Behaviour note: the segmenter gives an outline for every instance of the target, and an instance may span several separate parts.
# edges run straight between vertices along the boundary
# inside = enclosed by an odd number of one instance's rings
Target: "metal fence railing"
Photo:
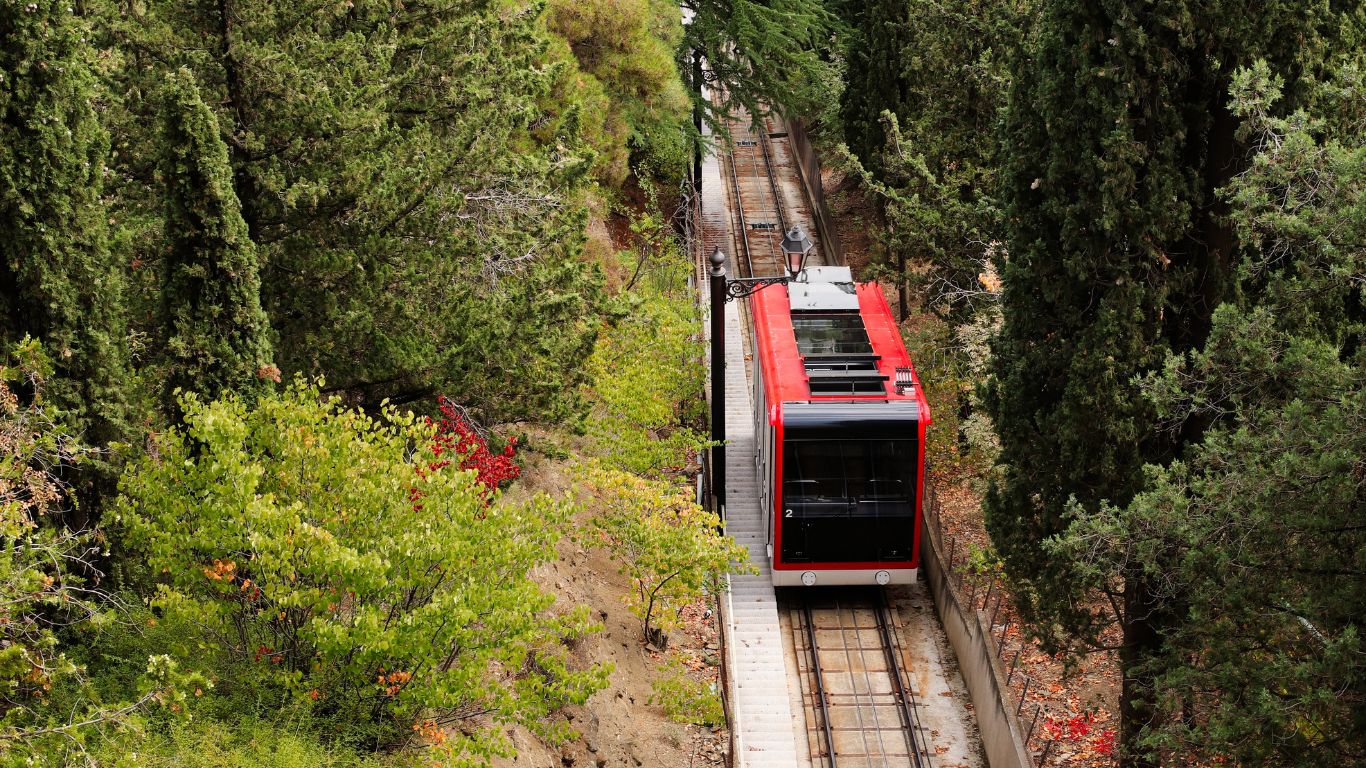
[[[1044,713],[1043,705],[1028,700],[1028,693],[1037,687],[1038,681],[1019,667],[1021,659],[1028,649],[1023,642],[1011,640],[1009,633],[1012,626],[1008,611],[1001,613],[1008,600],[1002,578],[996,574],[981,575],[969,573],[967,548],[952,535],[946,536],[943,526],[942,508],[932,486],[927,481],[924,510],[925,532],[933,537],[945,554],[942,564],[950,588],[954,592],[958,602],[979,620],[986,633],[985,639],[994,658],[993,664],[1003,676],[1002,705],[1017,720],[1025,750],[1036,768],[1048,767],[1059,742],[1038,727]],[[1052,765],[1063,765],[1055,761]]]

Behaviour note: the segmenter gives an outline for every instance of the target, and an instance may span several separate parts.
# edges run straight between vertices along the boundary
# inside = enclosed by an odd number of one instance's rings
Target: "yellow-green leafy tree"
[[[582,488],[591,493],[603,507],[593,520],[593,528],[633,587],[626,598],[629,609],[640,621],[644,640],[664,648],[669,631],[677,626],[679,609],[707,593],[722,589],[724,574],[745,572],[748,552],[721,531],[719,517],[695,504],[688,489],[666,481],[650,480],[620,470],[591,466],[583,472]]]
[[[316,716],[345,726],[347,740],[373,747],[396,747],[417,738],[444,751],[451,765],[472,765],[512,751],[503,730],[515,723],[551,739],[567,735],[565,721],[548,717],[559,706],[582,702],[606,683],[604,667],[574,668],[563,643],[591,629],[583,611],[554,612],[554,598],[527,577],[530,569],[551,560],[572,506],[540,495],[523,503],[505,503],[435,450],[436,425],[390,408],[373,417],[320,397],[315,388],[296,383],[280,394],[267,394],[250,407],[234,397],[208,403],[186,397],[184,426],[160,436],[148,456],[125,475],[120,506],[123,544],[146,561],[153,604],[170,616],[203,627],[202,647],[235,672],[219,686],[253,686],[257,695],[312,708]]]

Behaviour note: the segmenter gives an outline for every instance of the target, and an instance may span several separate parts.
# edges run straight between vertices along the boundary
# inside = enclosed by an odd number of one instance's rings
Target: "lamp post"
[[[728,279],[725,267],[726,255],[717,247],[710,256],[711,332],[712,434],[711,464],[712,488],[718,508],[724,519],[725,493],[725,396],[724,363],[725,347],[724,306],[731,300],[747,297],[768,285],[787,284],[803,273],[806,260],[814,246],[799,226],[794,226],[787,230],[781,243],[788,274],[776,276]]]

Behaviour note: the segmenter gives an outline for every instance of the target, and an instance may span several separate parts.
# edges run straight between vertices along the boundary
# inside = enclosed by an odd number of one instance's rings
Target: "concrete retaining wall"
[[[820,162],[811,144],[804,125],[798,120],[786,120],[787,132],[805,192],[812,211],[820,241],[831,264],[846,264],[838,234],[833,225],[833,218],[824,196]]]

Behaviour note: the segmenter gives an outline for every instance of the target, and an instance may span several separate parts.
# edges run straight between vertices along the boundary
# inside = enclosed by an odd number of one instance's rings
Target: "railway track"
[[[799,671],[792,694],[800,698],[804,716],[794,724],[804,765],[819,768],[931,768],[929,740],[920,722],[913,679],[906,667],[899,626],[882,589],[818,588],[779,591],[780,625],[784,627],[788,668]],[[723,158],[721,173],[725,183],[736,275],[747,278],[780,275],[787,269],[780,244],[787,228],[799,225],[814,241],[817,235],[785,131],[770,118],[756,125],[747,112],[731,120],[732,143]],[[831,265],[819,242],[807,261],[808,266]]]
[[[812,767],[827,768],[930,768],[928,742],[919,718],[912,676],[908,674],[894,616],[881,589],[862,590],[844,588],[823,590],[803,589],[787,596],[789,620],[802,689],[801,693],[806,722],[807,752]]]
[[[731,120],[732,145],[727,155],[726,169],[736,244],[735,256],[738,276],[747,278],[781,274],[785,269],[785,259],[780,246],[784,234],[789,227],[797,225],[813,239],[815,235],[805,204],[801,202],[799,185],[795,202],[789,188],[798,178],[789,148],[785,146],[787,132],[773,130],[773,118],[765,118],[756,126],[748,112],[742,112]],[[825,263],[818,248],[808,262],[813,266]]]

